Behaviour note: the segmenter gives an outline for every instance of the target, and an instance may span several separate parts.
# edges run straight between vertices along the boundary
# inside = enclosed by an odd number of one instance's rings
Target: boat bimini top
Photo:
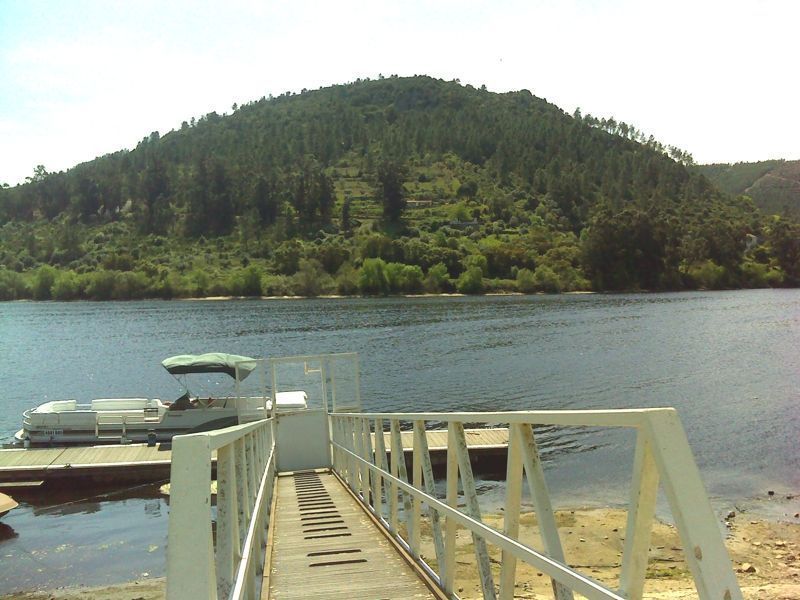
[[[198,355],[179,355],[168,358],[162,361],[162,365],[170,374],[175,375],[198,373],[224,373],[236,379],[238,369],[239,380],[245,379],[256,367],[256,359],[244,356],[222,353],[206,353]]]

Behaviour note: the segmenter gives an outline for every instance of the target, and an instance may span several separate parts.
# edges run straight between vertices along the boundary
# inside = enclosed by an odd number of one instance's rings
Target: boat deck
[[[306,598],[336,599],[365,598],[400,599],[439,598],[426,585],[416,569],[412,567],[337,477],[329,473],[305,472],[277,477],[276,500],[261,599],[288,600]]]
[[[0,483],[35,482],[83,478],[102,483],[156,481],[169,478],[171,459],[171,444],[159,444],[151,448],[144,444],[107,444],[91,446],[79,446],[52,448],[22,448],[0,449]],[[508,430],[504,428],[472,429],[466,431],[467,442],[476,471],[482,471],[503,468],[508,440]],[[447,431],[426,431],[432,464],[436,471],[446,464]],[[401,432],[402,442],[407,461],[411,461],[412,431]],[[389,433],[385,433],[385,447],[391,447]]]

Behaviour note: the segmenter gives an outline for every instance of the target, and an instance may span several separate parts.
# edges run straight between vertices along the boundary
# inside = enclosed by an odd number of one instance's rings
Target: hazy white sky
[[[425,74],[502,91],[526,88],[571,113],[578,106],[585,113],[622,119],[664,142],[690,151],[698,162],[733,162],[777,158],[800,159],[800,79],[798,75],[800,3],[792,0],[738,1],[672,0],[668,2],[612,0],[383,2],[379,0],[293,1],[80,1],[0,0],[0,183],[18,184],[39,164],[59,171],[108,152],[131,147],[152,131],[167,132],[185,120],[265,96],[389,74]]]

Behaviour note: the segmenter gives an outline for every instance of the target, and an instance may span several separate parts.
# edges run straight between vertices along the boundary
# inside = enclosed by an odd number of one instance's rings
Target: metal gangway
[[[665,493],[700,600],[739,600],[742,596],[716,520],[676,410],[669,408],[471,413],[361,413],[357,356],[337,355],[260,360],[258,382],[271,384],[271,394],[287,389],[281,371],[299,371],[299,379],[317,377],[320,403],[304,410],[282,411],[276,405],[269,418],[224,429],[174,437],[173,445],[167,569],[167,599],[346,598],[458,598],[457,530],[470,532],[483,599],[514,599],[519,563],[527,563],[551,579],[554,599],[638,600],[643,597],[651,535],[659,488]],[[567,564],[533,428],[538,425],[576,427],[621,427],[636,430],[631,488],[618,588],[612,590]],[[464,425],[509,426],[502,530],[483,522]],[[446,478],[436,486],[425,430],[432,423],[447,430]],[[521,497],[527,485],[541,534],[541,552],[520,540]],[[412,459],[407,463],[400,431],[413,431]],[[211,503],[212,455],[216,451],[216,507]],[[422,555],[422,538],[432,539],[433,556]],[[501,554],[493,568],[489,548]]]

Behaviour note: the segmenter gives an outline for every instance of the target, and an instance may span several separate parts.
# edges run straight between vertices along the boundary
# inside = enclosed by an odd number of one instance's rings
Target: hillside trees
[[[264,292],[291,293],[295,288],[383,294],[418,290],[482,289],[567,290],[679,289],[683,287],[800,284],[797,222],[787,217],[776,223],[763,217],[750,202],[724,194],[686,165],[691,159],[619,121],[569,115],[526,91],[502,94],[423,77],[392,77],[271,98],[238,106],[232,115],[209,114],[186,122],[179,130],[145,137],[133,150],[116,152],[57,174],[38,167],[27,184],[0,191],[0,265],[7,296],[34,295],[34,275],[43,264],[59,268],[54,281],[42,278],[37,295],[48,285],[65,297],[174,296],[256,290],[256,275]],[[334,278],[321,287],[312,285],[314,275]]]
[[[377,180],[376,193],[376,198],[382,206],[383,215],[386,220],[392,223],[398,222],[406,206],[405,192],[403,186],[407,173],[407,168],[395,159],[385,158],[378,165],[376,173]]]
[[[772,248],[777,264],[783,271],[785,275],[785,284],[795,286],[800,285],[800,224],[791,222],[787,219],[779,217],[774,217],[769,225],[767,238]]]

